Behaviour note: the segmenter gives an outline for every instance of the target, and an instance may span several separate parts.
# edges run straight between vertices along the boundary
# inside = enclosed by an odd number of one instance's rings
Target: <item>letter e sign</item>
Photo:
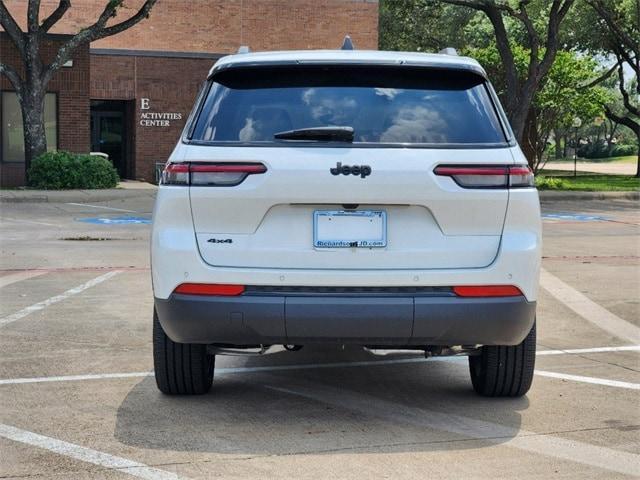
[[[149,102],[150,104],[149,98],[141,98],[141,110],[146,110],[150,109],[150,107]]]

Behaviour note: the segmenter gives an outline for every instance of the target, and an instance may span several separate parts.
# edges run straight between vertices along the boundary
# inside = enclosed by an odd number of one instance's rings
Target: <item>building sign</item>
[[[170,127],[172,121],[178,120],[182,120],[182,113],[172,112],[150,112],[151,107],[149,98],[141,98],[140,109],[141,110],[139,124],[144,127]]]

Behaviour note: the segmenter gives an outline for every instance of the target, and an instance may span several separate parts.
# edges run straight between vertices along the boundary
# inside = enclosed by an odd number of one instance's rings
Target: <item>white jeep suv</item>
[[[247,351],[285,344],[291,350],[311,344],[359,345],[371,349],[422,350],[426,355],[469,354],[471,381],[477,393],[489,396],[522,396],[531,386],[535,357],[535,316],[541,249],[539,201],[532,174],[482,67],[474,60],[454,55],[371,51],[336,50],[245,53],[223,57],[212,68],[182,135],[164,170],[155,205],[152,238],[152,273],[155,302],[153,343],[156,381],[161,392],[172,394],[201,394],[210,389],[216,353]]]

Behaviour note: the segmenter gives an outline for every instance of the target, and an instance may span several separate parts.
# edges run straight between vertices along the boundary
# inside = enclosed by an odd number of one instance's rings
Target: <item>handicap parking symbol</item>
[[[121,216],[117,217],[94,217],[78,219],[77,221],[94,224],[107,225],[114,225],[137,224],[151,224],[151,219],[142,217],[126,216]]]
[[[558,213],[546,213],[542,215],[543,219],[559,220],[580,221],[584,222],[597,221],[607,221],[608,219],[604,217],[591,215],[571,213],[567,212],[562,212]]]

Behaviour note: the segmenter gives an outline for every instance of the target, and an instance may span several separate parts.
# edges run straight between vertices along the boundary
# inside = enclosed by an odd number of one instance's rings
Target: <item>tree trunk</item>
[[[527,108],[520,107],[516,109],[516,111],[511,112],[510,121],[516,138],[519,143],[523,143],[525,140],[525,132],[528,114],[529,114],[529,106],[525,107]]]
[[[517,101],[512,102],[511,105],[516,105],[507,112],[514,134],[526,157],[530,166],[534,165],[536,161],[536,150],[534,145],[525,145],[530,142],[527,136],[527,126],[532,113],[531,109],[533,98],[537,85],[527,85],[523,90]]]
[[[522,134],[522,138],[518,139],[522,151],[526,158],[531,169],[536,173],[539,165],[538,148],[538,138],[536,112],[530,108]]]
[[[44,101],[46,86],[42,77],[43,66],[39,50],[39,39],[37,34],[27,34],[25,38],[25,62],[26,78],[23,87],[21,107],[23,116],[25,154],[25,177],[28,181],[28,171],[33,160],[38,156],[47,151],[44,117]]]
[[[640,136],[638,136],[639,143],[638,152],[637,165],[635,177],[638,178],[640,178]]]
[[[555,142],[555,159],[558,159],[557,160],[562,158],[562,154],[563,152],[561,143],[562,139],[562,135],[561,135],[559,130],[555,128],[554,132]]]
[[[44,118],[44,92],[41,91],[25,90],[23,96],[22,110],[24,131],[25,161],[25,173],[27,174],[33,160],[40,155],[47,151],[47,147]]]

